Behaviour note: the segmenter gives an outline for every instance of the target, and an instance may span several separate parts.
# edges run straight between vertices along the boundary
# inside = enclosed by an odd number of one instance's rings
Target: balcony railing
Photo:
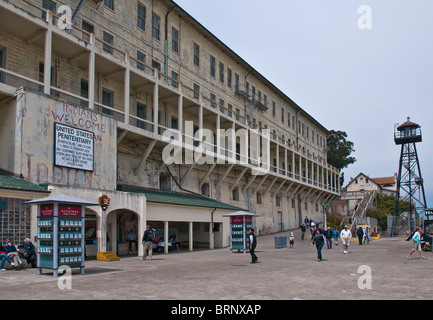
[[[153,83],[157,83],[172,91],[182,95],[193,102],[217,113],[223,114],[227,118],[241,125],[256,129],[260,132],[265,128],[253,122],[242,115],[235,112],[236,108],[223,105],[211,100],[182,82],[167,75],[139,60],[131,56],[125,51],[103,40],[73,24],[71,31],[64,30],[64,37],[73,37],[88,44],[94,46],[95,53],[102,56],[111,57],[121,66],[126,62],[134,73]],[[112,117],[118,121],[138,128],[150,133],[155,133],[155,122],[130,114],[125,120],[125,112],[115,107],[108,106],[93,100],[95,110]],[[13,71],[0,67],[0,81],[16,88],[24,86],[35,91],[43,91],[44,83]],[[317,157],[313,157],[308,153],[291,143],[289,139],[284,139],[279,135],[271,134],[271,140],[298,154],[335,173],[339,172],[323,160]],[[64,89],[51,85],[50,92],[53,96],[60,98],[74,105],[85,107],[89,107],[90,99]],[[40,8],[27,1],[22,2],[31,6],[31,15],[40,18],[42,12],[46,11],[47,23],[51,16],[57,21],[60,17],[49,11]],[[288,170],[279,168],[278,175],[302,180],[299,176]],[[250,99],[249,95],[243,86],[238,86],[234,92],[238,95]],[[232,150],[220,149],[225,156],[231,156]],[[158,124],[158,134],[165,128]],[[248,159],[249,164],[256,159]],[[278,169],[271,166],[271,171]],[[268,108],[263,103],[262,108]],[[325,184],[323,188],[328,189]],[[238,158],[242,155],[237,154]],[[35,11],[39,10],[39,14]]]

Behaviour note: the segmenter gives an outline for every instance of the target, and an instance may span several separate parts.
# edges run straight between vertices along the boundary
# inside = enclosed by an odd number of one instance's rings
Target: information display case
[[[42,269],[48,269],[53,270],[53,275],[58,277],[58,271],[61,266],[67,266],[71,268],[80,268],[80,273],[84,275],[85,259],[85,205],[99,205],[97,204],[66,196],[57,196],[28,202],[27,204],[38,204],[37,221],[38,230],[37,237],[37,273],[42,275]]]
[[[249,249],[249,229],[252,228],[252,218],[258,215],[252,213],[239,211],[240,212],[236,212],[229,214],[223,216],[230,217],[230,249],[232,253],[234,250],[243,251],[245,254]]]

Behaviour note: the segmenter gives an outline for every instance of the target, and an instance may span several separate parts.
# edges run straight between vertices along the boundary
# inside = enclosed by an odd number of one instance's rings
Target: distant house
[[[397,175],[386,177],[371,178],[363,173],[359,173],[355,178],[351,178],[347,186],[343,188],[342,193],[347,192],[375,191],[379,193],[390,195],[395,195],[396,191],[397,181]]]
[[[368,193],[374,191],[378,194],[395,195],[397,186],[397,175],[386,177],[371,178],[367,175],[361,172],[355,178],[351,178],[348,184],[344,187],[342,189],[339,200],[333,202],[333,211],[344,216],[351,216]]]

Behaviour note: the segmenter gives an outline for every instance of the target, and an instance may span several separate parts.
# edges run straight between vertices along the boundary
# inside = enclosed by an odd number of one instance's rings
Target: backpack
[[[152,228],[151,230],[150,228],[147,236],[147,241],[152,241],[152,243],[155,239],[155,229]]]

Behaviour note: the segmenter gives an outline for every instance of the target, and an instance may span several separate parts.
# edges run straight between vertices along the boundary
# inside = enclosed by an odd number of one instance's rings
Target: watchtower
[[[425,194],[416,146],[416,142],[422,142],[421,128],[418,124],[411,122],[409,116],[406,122],[400,125],[395,125],[394,140],[396,145],[401,145],[401,151],[397,181],[396,195],[394,209],[393,236],[396,232],[396,217],[401,217],[400,199],[409,204],[408,221],[408,228],[410,233],[414,231],[415,227],[415,223],[413,219],[417,215],[423,214],[427,206],[425,198]]]

